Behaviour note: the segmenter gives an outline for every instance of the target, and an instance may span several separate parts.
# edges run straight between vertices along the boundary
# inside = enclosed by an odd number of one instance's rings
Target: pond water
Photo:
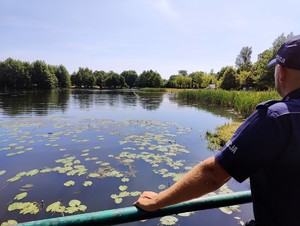
[[[162,94],[144,93],[132,91],[67,90],[63,91],[33,92],[0,93],[0,223],[15,219],[18,223],[68,215],[131,206],[141,192],[145,190],[159,191],[169,186],[199,162],[214,154],[208,149],[205,134],[207,130],[213,131],[217,126],[236,120],[235,116],[226,110],[206,105],[200,107],[190,103],[185,103],[176,99],[174,94],[168,93]],[[178,221],[171,225],[241,225],[252,217],[252,204],[245,204],[233,207],[200,211],[184,215],[173,215]],[[248,182],[240,184],[231,179],[227,184],[213,194],[245,190],[249,189]],[[168,225],[160,217],[142,222],[134,222],[122,225],[152,226],[157,225]]]

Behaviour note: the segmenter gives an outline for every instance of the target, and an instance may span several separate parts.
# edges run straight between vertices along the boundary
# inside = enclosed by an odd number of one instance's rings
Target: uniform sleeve
[[[233,136],[215,157],[218,162],[233,178],[239,182],[242,182],[256,172],[270,163],[280,156],[287,139],[289,131],[287,124],[282,118],[275,117],[266,107],[255,111],[237,130]]]

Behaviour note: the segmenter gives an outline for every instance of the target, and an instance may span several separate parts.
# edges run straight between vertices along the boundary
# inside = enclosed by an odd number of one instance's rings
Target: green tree
[[[204,75],[202,79],[202,83],[201,84],[202,88],[206,88],[207,87],[211,84],[215,84],[215,85],[217,84],[217,80],[215,76],[211,74],[207,74],[209,75]]]
[[[184,88],[185,84],[185,76],[184,76],[180,74],[181,75],[177,75],[175,81],[177,88]]]
[[[176,76],[178,75],[171,75],[168,80],[166,84],[166,87],[169,88],[176,88]]]
[[[160,88],[162,84],[162,79],[159,73],[155,72],[151,70],[149,71],[143,71],[139,77],[138,77],[137,81],[138,87],[142,88],[147,87],[149,87]]]
[[[247,90],[254,87],[255,83],[255,79],[252,73],[248,71],[242,71],[237,75],[239,80],[240,88],[246,88]]]
[[[225,72],[228,68],[233,68],[230,66],[224,66],[226,67],[222,67],[219,72],[218,72],[216,76],[217,78],[217,80],[219,80],[223,77]]]
[[[239,72],[240,71],[250,71],[251,69],[252,63],[251,61],[252,47],[243,47],[236,59],[236,66]]]
[[[187,70],[179,70],[178,73],[180,75],[187,76],[188,74]]]
[[[82,75],[77,72],[74,72],[71,76],[70,78],[71,82],[71,84],[75,86],[77,88],[81,88],[82,86]]]
[[[110,88],[120,88],[124,87],[125,83],[125,81],[124,77],[112,71],[110,71],[107,75],[107,77],[105,81],[106,86],[108,86]]]
[[[232,67],[228,67],[224,73],[222,79],[221,83],[220,88],[227,90],[235,89],[239,88],[239,84],[238,79],[236,75],[236,70]]]
[[[100,89],[104,88],[102,87],[105,86],[105,80],[107,76],[105,72],[106,71],[95,71],[94,74],[95,79],[95,83]]]
[[[50,69],[49,69],[47,64],[43,61],[36,61],[32,63],[31,71],[32,81],[33,86],[39,89],[53,89],[57,87],[58,85],[58,81],[56,77]]]
[[[53,69],[54,70],[53,72],[55,75],[58,81],[58,87],[61,88],[69,88],[71,84],[70,77],[68,70],[62,65],[58,66],[54,66]]]
[[[194,72],[192,73],[188,76],[192,78],[192,82],[193,84],[192,86],[196,88],[200,88],[204,86],[202,86],[203,78],[205,74],[204,72]]]
[[[134,85],[138,77],[137,73],[135,73],[137,72],[133,70],[129,70],[127,71],[123,71],[121,74],[121,76],[123,76],[125,80],[125,83],[129,86],[130,90]]]
[[[0,62],[0,89],[6,88],[11,89],[25,89],[30,88],[31,84],[31,78],[29,74],[29,63],[18,61],[11,58],[7,58],[4,62]]]

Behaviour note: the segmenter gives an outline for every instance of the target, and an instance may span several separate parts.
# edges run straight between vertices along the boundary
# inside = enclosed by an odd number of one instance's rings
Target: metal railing
[[[45,226],[50,225],[62,226],[73,225],[95,225],[99,226],[106,225],[113,225],[131,222],[175,214],[194,211],[209,209],[239,204],[243,204],[247,203],[252,202],[251,193],[250,191],[244,191],[221,195],[205,197],[186,202],[181,203],[160,209],[160,210],[153,212],[146,212],[139,209],[135,207],[128,207],[95,212],[62,217],[41,220],[37,221],[34,221],[18,224],[24,226],[34,226],[41,225]]]

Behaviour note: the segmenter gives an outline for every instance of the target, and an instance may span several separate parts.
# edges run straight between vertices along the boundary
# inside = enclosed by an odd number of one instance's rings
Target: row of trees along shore
[[[274,87],[272,77],[273,79],[274,68],[269,68],[265,65],[272,59],[273,59],[280,45],[288,38],[293,36],[293,32],[286,36],[282,34],[275,39],[271,47],[258,55],[258,59],[255,63],[251,63],[252,47],[243,47],[236,58],[235,67],[231,66],[225,66],[218,72],[214,74],[213,70],[209,73],[200,71],[189,73],[185,70],[179,70],[178,74],[170,76],[168,80],[163,80],[161,76],[158,72],[152,70],[144,71],[139,75],[133,70],[124,71],[120,74],[113,71],[106,72],[100,70],[93,71],[90,69],[81,67],[75,72],[70,75],[67,69],[63,65],[57,66],[50,65],[40,60],[30,63],[9,58],[4,61],[0,62],[0,89],[44,89],[69,88],[72,86],[79,88],[111,88],[136,87],[140,88],[149,87],[158,88],[162,87],[171,88],[187,88],[192,89],[205,88],[212,84],[216,87],[227,90],[238,90],[242,89],[261,90],[266,90]]]

